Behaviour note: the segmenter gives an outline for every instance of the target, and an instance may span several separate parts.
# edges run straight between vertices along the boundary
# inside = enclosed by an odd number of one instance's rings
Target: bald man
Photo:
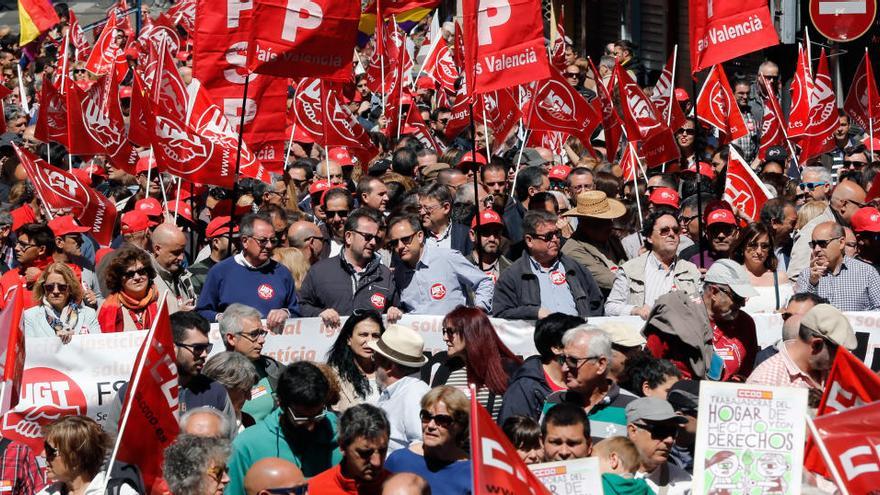
[[[183,264],[186,238],[182,231],[175,225],[170,223],[164,223],[156,227],[151,236],[151,254],[157,274],[154,280],[160,295],[166,290],[170,293],[167,300],[169,312],[189,311],[195,308],[196,294],[191,279],[191,275],[183,269]]]
[[[286,489],[286,493],[295,493],[294,489],[307,484],[306,480],[301,470],[292,462],[276,457],[268,457],[260,460],[253,464],[247,472],[244,481],[244,487],[246,495],[271,495],[275,493],[281,493],[281,490]]]
[[[852,217],[859,208],[863,207],[866,197],[866,192],[859,184],[851,180],[842,180],[833,190],[830,204],[831,208],[842,222],[844,226],[848,226]]]
[[[546,148],[540,147],[534,148],[545,162],[547,164],[554,164],[556,160],[552,151]]]
[[[315,180],[328,180],[328,168],[329,170],[329,180],[332,185],[344,185],[344,178],[342,168],[340,164],[333,160],[324,160],[318,163]]]
[[[394,475],[387,479],[383,486],[382,495],[431,495],[431,488],[425,479],[418,475],[413,473],[402,472]]]
[[[313,265],[322,259],[326,240],[320,228],[312,222],[302,220],[293,223],[288,229],[287,236],[289,246],[300,250],[306,259]]]
[[[203,406],[188,411],[180,418],[180,425],[181,433],[199,436],[221,438],[228,438],[230,426],[228,418],[224,416],[221,412],[209,406]]]

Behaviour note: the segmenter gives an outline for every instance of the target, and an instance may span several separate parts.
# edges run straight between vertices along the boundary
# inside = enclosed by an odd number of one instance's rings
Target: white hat
[[[387,326],[385,331],[378,340],[368,342],[368,347],[388,359],[398,364],[409,367],[420,367],[427,363],[428,359],[423,353],[424,349],[424,340],[420,334],[413,329],[399,325],[393,324]]]
[[[706,273],[704,282],[721,285],[727,285],[738,295],[743,298],[754,297],[760,295],[752,285],[748,275],[742,265],[730,259],[721,259],[714,262]]]

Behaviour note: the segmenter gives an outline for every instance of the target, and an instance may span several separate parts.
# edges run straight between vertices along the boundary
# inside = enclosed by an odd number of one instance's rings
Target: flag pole
[[[239,124],[238,133],[237,149],[230,208],[230,225],[234,224],[235,218],[235,210],[238,199],[235,186],[240,173],[241,155],[243,144],[243,136],[245,121],[245,117],[247,105],[247,96],[251,74],[247,73],[243,87],[241,113]],[[233,243],[231,225],[227,232],[228,240],[227,256],[231,257]]]
[[[296,119],[294,119],[292,126],[290,135],[286,152],[284,164],[285,170],[287,169],[293,141],[293,139],[296,127]]]
[[[118,453],[133,403],[135,394],[137,390],[152,340],[155,334],[160,315],[164,308],[168,291],[164,290],[159,300],[158,310],[149,330],[142,347],[144,351],[138,358],[134,374],[134,380],[128,384],[124,405],[124,409],[117,436],[114,442],[114,447],[107,465],[106,474],[104,480],[104,487],[100,493],[106,493],[110,475]]]
[[[182,185],[182,177],[177,176],[177,188],[175,198],[176,205],[174,215],[174,223],[176,224],[178,213],[181,207],[179,199]]]
[[[640,227],[640,231],[643,224],[643,218],[639,195],[640,197],[637,181],[638,172],[633,169],[633,194],[636,200],[637,210],[639,221]],[[631,141],[629,141],[628,145],[631,155],[634,157],[637,168],[638,167],[640,171],[642,168],[641,162],[637,154]]]
[[[487,161],[491,157],[492,153],[490,146],[489,138],[488,133],[489,129],[488,126],[488,122],[486,118],[485,107],[485,98],[480,105],[483,117],[484,135],[486,147],[486,155]],[[476,136],[473,137],[476,139]]]
[[[843,495],[849,495],[845,485],[831,457],[823,440],[819,434],[811,417],[807,413],[805,417],[808,428],[819,449],[824,461],[831,472],[837,486]]]
[[[875,150],[874,148],[873,117],[871,114],[873,107],[869,101],[868,121],[869,125],[869,145],[872,155],[874,154]],[[865,58],[867,59],[869,54],[868,52],[868,48],[866,45],[865,50]],[[871,88],[868,88],[867,91],[869,99],[872,93]],[[873,155],[871,158],[873,159]]]
[[[27,115],[28,113],[28,119],[30,119],[30,107],[27,100],[27,96],[23,79],[22,74],[21,65],[16,62],[16,67],[18,76],[20,99],[22,108]]]
[[[699,120],[697,107],[694,103],[693,108],[695,131],[695,152],[696,186],[697,204],[698,236],[697,243],[699,254],[699,264],[698,268],[704,269],[705,256],[703,250],[704,241],[703,236],[704,229],[702,199],[700,164],[699,146],[700,130],[701,126]],[[695,98],[698,99],[698,95],[696,85],[696,79],[692,73],[692,90]]]
[[[473,171],[473,179],[475,199],[475,235],[477,251],[477,260],[479,269],[482,271],[484,256],[483,248],[481,240],[482,236],[480,203],[479,198],[479,173],[480,175],[479,165],[476,161],[476,152],[477,154],[474,113],[473,96],[471,94],[470,111],[470,127],[472,143],[472,162],[470,165]]]
[[[432,54],[442,36],[440,36],[440,32],[438,30],[437,36],[433,39],[429,45],[426,57]],[[418,72],[411,86],[414,91],[416,88],[417,81],[424,71],[424,64],[425,60],[423,59]],[[438,22],[438,12],[436,9],[432,20],[432,27],[435,22]]]
[[[677,104],[675,100],[675,79],[677,64],[677,58],[678,44],[675,44],[673,51],[673,61],[671,69],[670,80],[670,89],[669,106],[667,114],[667,126],[671,125],[672,105]],[[664,167],[663,171],[665,172],[665,162],[663,166]]]
[[[68,78],[67,69],[68,71],[69,51],[70,44],[69,42],[71,31],[72,26],[68,25],[68,30],[65,37],[64,43],[64,58],[62,61],[61,85],[60,90],[61,94],[65,94],[66,80]]]

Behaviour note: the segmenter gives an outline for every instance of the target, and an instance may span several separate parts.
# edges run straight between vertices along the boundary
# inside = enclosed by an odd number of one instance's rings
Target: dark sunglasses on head
[[[147,268],[145,267],[138,269],[133,269],[123,272],[123,278],[133,278],[136,276],[147,276],[148,272]]]
[[[811,249],[815,249],[817,246],[822,249],[826,249],[830,243],[834,241],[843,238],[839,236],[827,239],[812,240],[808,243]]]
[[[387,240],[386,243],[387,246],[392,249],[398,247],[402,242],[402,245],[409,245],[418,233],[418,231],[408,236],[405,236],[400,238]]]
[[[428,424],[433,420],[437,425],[444,428],[448,428],[454,423],[454,419],[451,415],[441,414],[432,415],[429,411],[422,409],[420,412],[420,419],[423,424]]]

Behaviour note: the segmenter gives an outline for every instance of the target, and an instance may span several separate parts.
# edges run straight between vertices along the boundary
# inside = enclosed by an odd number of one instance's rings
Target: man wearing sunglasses
[[[82,248],[84,240],[84,233],[89,231],[89,228],[78,224],[72,215],[57,216],[47,223],[55,236],[55,251],[53,255],[54,261],[75,265],[79,268],[80,281],[84,291],[83,296],[83,302],[94,309],[103,302],[99,284],[93,267],[82,255]]]
[[[41,269],[53,261],[52,254],[55,249],[55,236],[49,227],[43,224],[29,223],[20,227],[17,231],[17,239],[14,250],[17,266],[3,274],[0,278],[0,310],[2,310],[11,299],[13,292],[17,290],[20,282],[23,282],[23,292],[20,296],[24,302],[24,310],[34,306],[31,288],[40,274]]]
[[[243,484],[247,471],[261,459],[275,457],[297,464],[306,478],[313,477],[339,464],[342,459],[337,433],[337,415],[328,410],[328,401],[329,384],[326,377],[316,365],[305,361],[297,361],[286,367],[279,378],[277,391],[278,407],[262,421],[238,434],[233,442],[231,455],[228,463],[230,480],[226,493],[233,494],[244,493]]]
[[[244,480],[244,491],[246,495],[308,495],[308,484],[300,469],[296,465],[289,461],[275,457],[269,457],[258,461],[248,470]]]
[[[880,276],[876,267],[857,259],[844,255],[844,229],[840,224],[833,222],[825,222],[817,226],[812,233],[812,253],[810,266],[802,270],[798,279],[796,292],[808,292],[816,294],[829,300],[830,304],[842,311],[870,311],[880,309]]]
[[[691,493],[692,476],[676,465],[669,462],[671,451],[681,428],[688,421],[685,417],[675,413],[671,404],[664,399],[644,397],[633,401],[626,407],[627,436],[636,446],[640,455],[640,467],[635,477],[646,481],[654,493],[664,493],[668,495],[682,495]]]
[[[709,318],[710,327],[713,333],[714,354],[723,361],[721,380],[743,382],[754,368],[755,357],[759,349],[754,322],[750,315],[741,310],[747,298],[759,295],[751,283],[749,276],[743,266],[731,259],[723,259],[715,262],[705,274],[702,296],[702,301]]]
[[[880,268],[880,211],[874,207],[865,207],[858,210],[853,216],[851,220],[851,225],[856,237],[858,245],[858,258],[872,265],[876,268]]]
[[[359,208],[348,214],[343,229],[344,247],[339,255],[322,260],[310,268],[302,284],[300,291],[303,316],[320,316],[327,327],[336,328],[341,324],[340,316],[347,316],[360,309],[368,309],[387,313],[393,321],[397,316],[397,288],[390,269],[382,263],[377,251],[382,247],[382,225],[384,221],[379,211],[368,208]]]

